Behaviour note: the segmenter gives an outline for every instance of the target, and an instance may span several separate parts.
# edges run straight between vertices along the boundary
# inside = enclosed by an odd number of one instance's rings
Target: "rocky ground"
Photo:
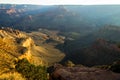
[[[57,68],[55,65],[54,68],[55,70],[54,71],[51,75],[50,80],[120,80],[120,74],[112,72],[112,71],[102,69],[98,68],[94,68],[84,67],[67,67],[59,66],[59,68],[57,64]]]

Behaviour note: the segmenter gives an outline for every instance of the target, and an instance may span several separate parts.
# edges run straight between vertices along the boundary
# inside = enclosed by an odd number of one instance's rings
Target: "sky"
[[[120,4],[120,0],[0,0],[0,3],[4,3],[7,4],[5,3],[16,4],[33,4],[46,5],[66,5],[64,4],[69,5],[98,5],[111,4]]]

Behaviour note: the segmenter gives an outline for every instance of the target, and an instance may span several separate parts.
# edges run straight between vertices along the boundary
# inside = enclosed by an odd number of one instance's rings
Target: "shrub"
[[[31,64],[26,60],[28,59],[23,59],[16,62],[16,64],[15,69],[20,73],[28,80],[47,80],[46,74],[47,76],[46,67],[42,66],[36,66],[32,64]]]

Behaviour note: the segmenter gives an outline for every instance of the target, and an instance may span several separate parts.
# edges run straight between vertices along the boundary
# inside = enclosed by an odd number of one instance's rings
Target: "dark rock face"
[[[87,66],[102,65],[107,65],[111,64],[115,61],[117,61],[120,57],[120,49],[116,43],[100,38],[97,39],[90,44],[84,48],[82,47],[80,47],[76,46],[80,44],[73,45],[69,45],[67,44],[68,47],[64,50],[67,50],[68,51],[66,55],[66,56],[62,62],[64,62],[68,60],[70,60],[76,64],[82,64]],[[73,46],[72,48],[68,48],[72,46]]]
[[[50,80],[120,80],[120,74],[114,73],[110,71],[106,70],[98,69],[100,68],[95,68],[81,67],[59,67],[61,68],[56,68],[56,69],[52,74],[50,78]]]

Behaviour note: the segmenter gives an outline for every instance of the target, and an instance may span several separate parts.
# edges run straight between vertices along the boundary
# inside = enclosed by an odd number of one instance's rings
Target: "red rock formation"
[[[51,77],[50,80],[120,80],[120,74],[117,74],[107,70],[103,70],[98,68],[94,68],[82,67],[60,67],[62,68],[58,68],[53,72]]]
[[[12,8],[6,11],[6,13],[10,15],[17,12],[16,11],[14,8]]]

